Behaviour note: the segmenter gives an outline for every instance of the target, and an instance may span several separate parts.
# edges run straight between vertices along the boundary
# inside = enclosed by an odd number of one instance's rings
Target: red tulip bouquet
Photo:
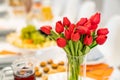
[[[95,47],[95,46],[104,44],[107,38],[107,35],[109,32],[107,28],[101,28],[97,29],[98,27],[99,22],[100,24],[100,13],[97,13],[93,15],[88,19],[89,18],[82,18],[76,23],[71,23],[69,19],[66,17],[63,18],[63,21],[57,21],[55,26],[55,30],[53,30],[51,26],[43,26],[39,29],[43,32],[48,35],[53,39],[54,39],[59,47],[63,48],[67,55],[68,56],[69,70],[70,71],[68,80],[78,80],[78,76],[80,71],[80,69],[79,65],[83,63],[84,56],[88,53],[89,53],[90,50]]]

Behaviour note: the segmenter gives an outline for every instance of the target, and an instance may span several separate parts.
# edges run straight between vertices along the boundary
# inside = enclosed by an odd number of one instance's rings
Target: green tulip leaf
[[[89,46],[85,46],[83,49],[83,51],[84,55],[90,52],[90,47]]]
[[[68,42],[70,50],[73,56],[74,56],[74,47],[73,42],[74,41],[70,40]]]
[[[63,49],[64,49],[67,54],[71,54],[70,50],[67,44]]]
[[[96,46],[97,46],[96,40],[94,41],[93,42],[89,47],[91,48],[91,49],[95,47]]]
[[[79,46],[79,40],[78,42],[74,42],[74,44],[75,56],[77,56],[78,52],[79,48],[78,50]]]
[[[79,50],[78,49],[78,54],[76,55],[80,56],[84,54]]]
[[[58,34],[51,30],[51,32],[50,36],[55,40],[60,36]]]
[[[79,45],[78,44],[79,48],[77,49],[81,50],[83,47],[83,45],[81,41],[78,41]]]

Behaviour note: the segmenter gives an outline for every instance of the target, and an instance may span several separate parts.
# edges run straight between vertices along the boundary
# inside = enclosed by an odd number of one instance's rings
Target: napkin
[[[104,56],[100,50],[98,50],[100,49],[96,47],[92,49],[89,53],[88,55],[87,53],[87,62],[94,61],[98,61],[100,59],[104,58]]]

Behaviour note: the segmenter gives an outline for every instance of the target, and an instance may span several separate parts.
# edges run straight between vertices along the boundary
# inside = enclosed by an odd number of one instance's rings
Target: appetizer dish
[[[48,80],[48,75],[51,74],[63,72],[67,71],[66,70],[65,62],[64,61],[60,61],[57,63],[56,63],[51,59],[47,60],[49,61],[43,61],[39,62],[39,64],[37,67],[36,65],[34,69],[35,71],[35,75],[37,78],[41,78],[43,80]]]
[[[30,49],[39,49],[54,45],[55,45],[55,42],[51,40],[50,39],[50,38],[39,30],[38,31],[34,25],[27,25],[27,26],[21,29],[21,33],[20,34],[13,32],[15,33],[11,33],[7,35],[7,41],[11,44],[19,48]]]

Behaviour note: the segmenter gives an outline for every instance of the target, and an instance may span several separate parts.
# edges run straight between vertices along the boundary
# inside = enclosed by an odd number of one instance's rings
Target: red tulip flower
[[[71,31],[69,30],[65,30],[65,38],[68,40],[72,39],[71,38]]]
[[[83,25],[89,29],[91,29],[92,25],[90,21],[88,21]]]
[[[64,31],[64,27],[61,22],[62,21],[58,21],[57,23],[56,21],[56,25],[55,29],[57,33],[60,33]]]
[[[97,44],[101,45],[104,44],[107,38],[107,36],[105,35],[99,35],[96,39]]]
[[[102,29],[98,29],[97,34],[98,35],[107,35],[109,32],[107,28],[100,28]]]
[[[76,24],[70,24],[69,29],[70,32],[72,33],[74,31],[75,25]]]
[[[81,18],[77,23],[76,25],[78,26],[82,26],[87,22],[87,18]]]
[[[64,17],[63,20],[63,25],[69,27],[71,23],[67,17]]]
[[[94,14],[93,16],[91,16],[90,20],[92,23],[93,24],[99,24],[100,20],[100,13],[98,13]]]
[[[93,25],[91,26],[91,30],[96,30],[98,26],[96,23],[95,25]]]
[[[74,31],[71,35],[71,40],[76,42],[77,41],[80,39],[80,34],[78,33],[74,33]]]
[[[57,41],[57,45],[62,48],[66,46],[66,40],[63,38],[58,38]]]
[[[84,44],[89,46],[90,45],[91,45],[93,40],[92,36],[88,35],[86,35],[86,37],[84,39]]]
[[[84,26],[80,26],[76,28],[76,32],[78,32],[80,34],[86,34],[88,30],[88,28]]]
[[[41,31],[48,35],[49,35],[52,28],[51,26],[42,26],[40,29]]]

